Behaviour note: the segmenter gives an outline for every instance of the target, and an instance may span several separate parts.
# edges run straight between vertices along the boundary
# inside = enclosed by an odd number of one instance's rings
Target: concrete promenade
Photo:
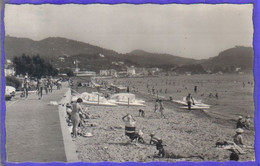
[[[6,146],[7,162],[26,162],[30,161],[35,162],[51,162],[55,161],[60,162],[70,162],[75,161],[76,155],[72,153],[72,158],[70,154],[66,154],[71,150],[70,145],[65,148],[64,143],[64,139],[66,144],[72,144],[71,138],[68,133],[64,133],[66,126],[61,126],[61,124],[65,124],[64,113],[59,113],[59,110],[65,111],[64,107],[60,106],[50,105],[50,101],[56,101],[59,103],[66,100],[65,94],[69,90],[65,85],[61,90],[56,90],[46,95],[43,91],[43,98],[39,101],[37,94],[30,94],[28,98],[24,99],[17,97],[11,101],[6,101]]]

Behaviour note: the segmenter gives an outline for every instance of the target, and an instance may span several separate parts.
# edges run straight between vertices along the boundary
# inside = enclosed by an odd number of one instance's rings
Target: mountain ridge
[[[173,68],[178,66],[189,65],[201,65],[207,70],[215,70],[215,68],[220,68],[232,66],[239,67],[247,69],[253,67],[253,61],[254,53],[252,47],[237,46],[229,49],[224,50],[217,55],[208,59],[198,60],[191,58],[186,58],[174,55],[162,53],[152,53],[139,49],[134,50],[128,53],[124,54],[119,53],[115,51],[86,43],[61,37],[50,37],[37,41],[27,38],[21,38],[6,36],[5,43],[6,59],[11,59],[16,56],[21,56],[22,54],[31,55],[36,55],[38,54],[44,58],[49,59],[53,62],[57,61],[58,57],[66,57],[68,62],[62,64],[62,63],[57,62],[56,66],[58,67],[66,65],[73,66],[73,62],[76,58],[81,59],[81,66],[85,66],[94,67],[97,71],[100,65],[100,69],[111,68],[111,65],[116,68],[118,68],[112,63],[122,61],[127,66],[133,65],[137,67],[152,67]],[[97,65],[99,66],[93,66],[93,64]]]

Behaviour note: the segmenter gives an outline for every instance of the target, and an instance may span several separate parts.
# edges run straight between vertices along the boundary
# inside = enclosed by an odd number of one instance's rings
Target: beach
[[[248,115],[254,116],[253,95],[253,86],[247,83],[252,81],[252,75],[203,75],[198,76],[179,76],[174,80],[176,88],[168,88],[167,97],[171,96],[175,99],[180,99],[186,95],[189,91],[193,92],[193,86],[199,84],[197,93],[191,93],[197,99],[202,99],[203,102],[212,106],[207,110],[193,110],[189,112],[185,109],[180,109],[179,106],[169,101],[164,100],[165,108],[164,113],[166,117],[165,119],[161,117],[159,112],[154,112],[154,105],[155,97],[146,93],[143,87],[147,86],[145,82],[149,82],[162,89],[163,87],[157,85],[165,83],[166,79],[159,78],[117,78],[115,83],[118,85],[138,87],[138,92],[135,92],[137,98],[145,100],[146,107],[129,107],[125,106],[109,107],[84,105],[88,108],[87,112],[91,116],[85,123],[85,130],[93,135],[92,137],[81,137],[73,138],[73,142],[75,143],[79,160],[87,162],[93,162],[110,161],[117,162],[136,161],[140,162],[159,161],[167,161],[171,162],[176,161],[228,161],[231,152],[221,149],[215,147],[216,142],[225,140],[232,141],[235,134],[235,129],[236,121],[239,115],[245,116]],[[173,153],[177,155],[201,156],[204,158],[195,157],[175,159],[171,158],[159,158],[155,156],[158,152],[155,146],[140,143],[134,144],[128,144],[129,138],[124,135],[124,124],[121,118],[128,113],[134,116],[137,122],[137,130],[142,130],[145,142],[149,144],[150,138],[149,134],[153,133],[162,139],[165,145],[165,150]],[[254,146],[254,130],[252,126],[251,130],[247,130],[243,133],[244,143],[248,146]],[[255,160],[254,149],[245,149],[246,154],[240,155],[240,161],[248,161]],[[210,92],[214,93],[216,89],[219,96],[217,99],[207,97]],[[139,117],[139,109],[145,110],[145,117]],[[85,92],[84,87],[77,89],[80,93]],[[177,89],[181,89],[181,93],[171,93]],[[242,82],[246,83],[246,88],[242,87]],[[109,82],[114,82],[114,79],[108,79]],[[205,96],[200,96],[203,92]],[[215,86],[212,86],[213,82]]]

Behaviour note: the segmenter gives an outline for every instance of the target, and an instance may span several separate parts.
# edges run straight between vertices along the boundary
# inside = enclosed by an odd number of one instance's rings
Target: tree
[[[16,75],[20,75],[20,74],[24,75],[27,74],[30,76],[37,77],[35,78],[40,78],[43,76],[55,76],[58,74],[58,70],[53,67],[49,62],[47,62],[42,58],[38,55],[30,57],[31,56],[27,56],[24,54],[20,57],[14,57],[14,59],[13,60],[16,73]]]

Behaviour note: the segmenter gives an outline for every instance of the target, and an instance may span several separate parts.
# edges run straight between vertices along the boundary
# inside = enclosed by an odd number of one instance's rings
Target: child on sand
[[[140,116],[144,117],[145,115],[145,114],[144,110],[140,109],[139,110],[139,118]]]
[[[158,142],[158,140],[162,140],[160,139],[162,138],[156,137],[154,133],[152,133],[149,135],[151,138],[149,143],[152,145],[156,145]]]

